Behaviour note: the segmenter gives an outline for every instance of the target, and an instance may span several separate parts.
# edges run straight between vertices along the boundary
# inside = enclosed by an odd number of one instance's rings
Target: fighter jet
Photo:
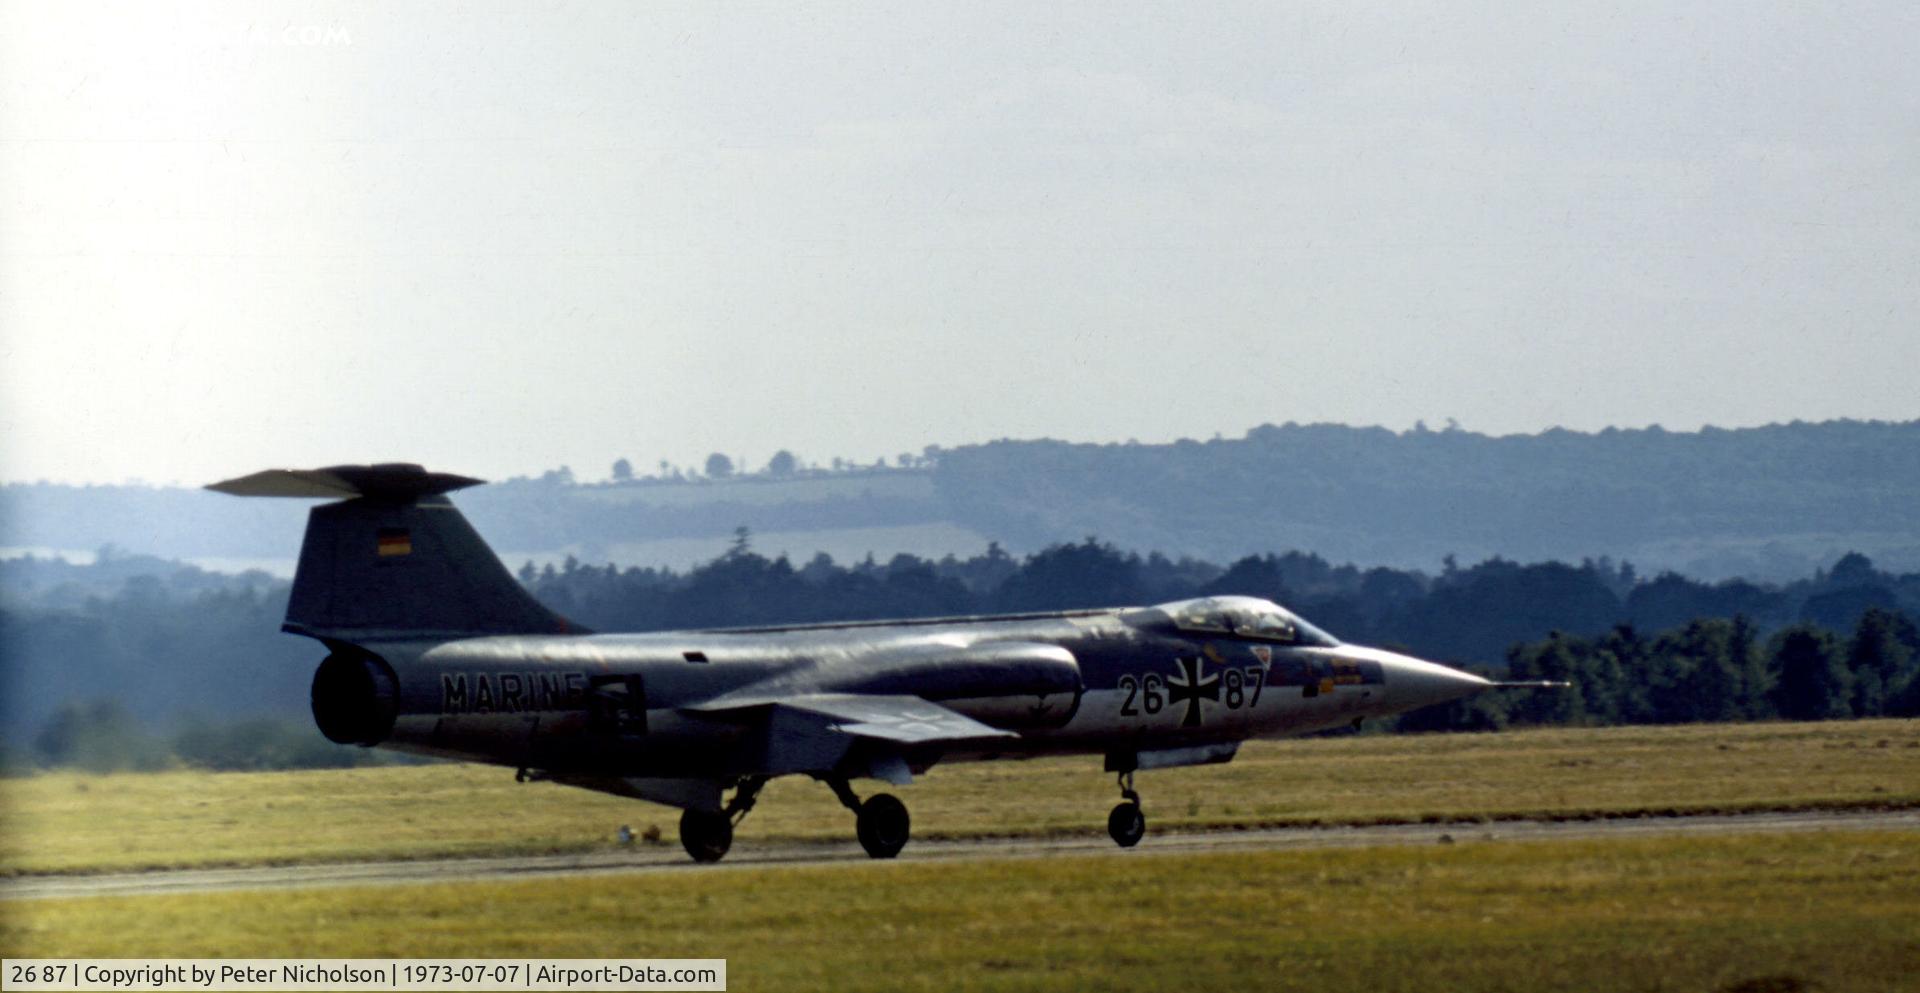
[[[1222,595],[1157,605],[1006,615],[627,634],[593,634],[541,605],[516,581],[446,495],[482,481],[404,463],[258,472],[207,487],[233,495],[330,499],[311,510],[283,630],[316,639],[329,650],[313,677],[310,706],[319,729],[331,741],[515,768],[521,781],[544,780],[679,807],[681,843],[698,862],[721,860],[765,783],[778,776],[807,775],[823,783],[853,812],[858,842],[874,859],[897,856],[909,839],[910,813],[893,794],[856,795],[854,780],[873,779],[900,787],[939,763],[1069,754],[1101,755],[1121,794],[1106,826],[1120,847],[1137,845],[1147,830],[1135,772],[1230,761],[1243,740],[1310,733],[1462,698],[1504,684],[1403,654],[1346,644],[1270,600]]]

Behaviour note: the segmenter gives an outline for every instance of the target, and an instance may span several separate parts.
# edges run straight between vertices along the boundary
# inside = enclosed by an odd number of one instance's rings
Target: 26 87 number
[[[1169,700],[1166,681],[1159,674],[1149,674],[1139,679],[1131,675],[1122,676],[1116,685],[1127,694],[1120,708],[1121,715],[1130,717],[1139,716],[1143,709],[1146,715],[1156,715],[1164,709]],[[1223,689],[1220,701],[1231,710],[1256,706],[1262,692],[1264,681],[1264,670],[1259,667],[1247,667],[1243,669],[1226,668],[1221,678]]]

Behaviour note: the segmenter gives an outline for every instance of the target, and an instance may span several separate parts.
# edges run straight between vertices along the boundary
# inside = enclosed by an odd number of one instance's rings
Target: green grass
[[[1138,777],[1152,831],[1301,824],[1351,824],[1543,817],[1574,818],[1643,814],[1920,806],[1920,721],[1882,721],[1526,731],[1476,735],[1370,736],[1250,743],[1230,765],[1145,773]],[[164,867],[260,864],[591,850],[610,846],[617,825],[660,828],[666,844],[673,844],[677,811],[549,784],[516,785],[509,769],[442,765],[289,773],[52,774],[0,781],[0,873],[89,872]],[[1117,791],[1094,757],[939,767],[899,794],[910,804],[918,838],[1100,834]],[[737,849],[765,839],[847,839],[852,819],[823,786],[801,777],[773,782],[736,837]]]
[[[1339,991],[1912,991],[1920,974],[1920,835],[1892,831],[1217,853],[1156,856],[1139,853],[960,863],[837,863],[819,866],[397,887],[15,902],[0,921],[0,951],[11,956],[720,957],[728,960],[730,987],[737,990],[1144,990],[1243,989]]]

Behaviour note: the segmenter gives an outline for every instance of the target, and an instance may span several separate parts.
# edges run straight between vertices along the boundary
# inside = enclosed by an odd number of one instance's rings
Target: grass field
[[[0,908],[0,953],[41,956],[720,957],[733,990],[1145,990],[1484,991],[1912,991],[1920,981],[1920,836],[1906,831],[1571,842],[1474,842],[1443,846],[1151,856],[1144,852],[999,862],[831,864],[813,867],[471,884],[20,902]]]
[[[1250,743],[1230,765],[1141,774],[1150,830],[1680,813],[1920,806],[1920,721],[1884,721],[1523,731],[1481,735],[1365,736]],[[249,774],[162,773],[97,776],[63,773],[0,781],[0,871],[12,874],[592,850],[610,846],[616,826],[659,827],[663,844],[674,844],[675,810],[548,784],[516,785],[509,769],[438,765],[337,771]],[[1117,792],[1095,757],[940,767],[899,793],[912,807],[915,835],[922,838],[1101,833]],[[737,835],[736,848],[764,839],[849,838],[852,819],[823,786],[802,778],[772,783]]]

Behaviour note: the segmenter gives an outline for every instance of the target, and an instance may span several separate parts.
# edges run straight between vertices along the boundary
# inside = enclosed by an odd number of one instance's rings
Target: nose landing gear
[[[1109,835],[1121,848],[1131,848],[1138,844],[1145,834],[1146,822],[1141,808],[1139,795],[1133,788],[1133,771],[1125,771],[1117,775],[1123,801],[1111,810],[1108,820]]]

